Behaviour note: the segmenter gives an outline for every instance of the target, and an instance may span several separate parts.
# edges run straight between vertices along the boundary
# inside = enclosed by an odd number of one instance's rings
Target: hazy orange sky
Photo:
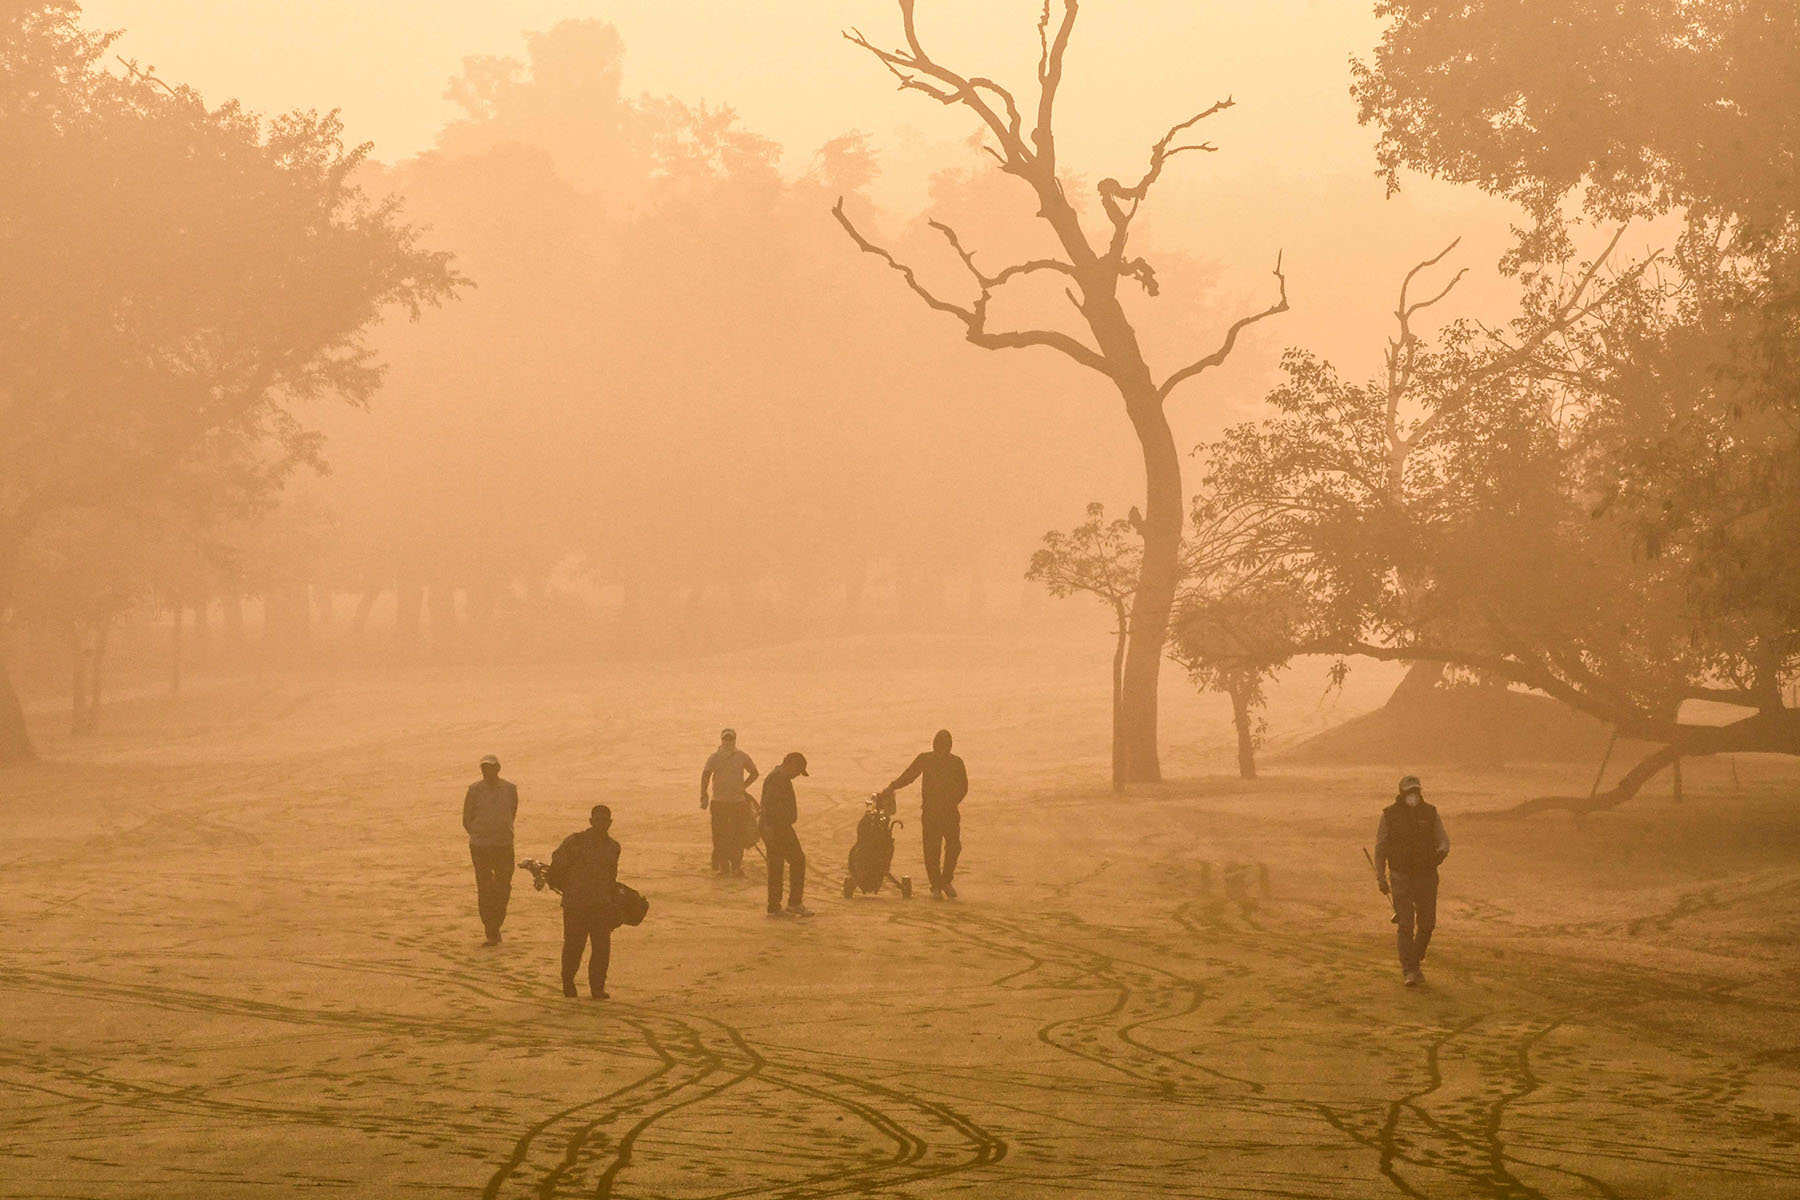
[[[341,107],[352,136],[375,141],[378,155],[391,160],[427,147],[452,110],[441,94],[465,54],[522,54],[522,34],[573,17],[598,17],[618,25],[628,47],[627,88],[735,104],[747,124],[800,154],[852,126],[884,135],[903,123],[954,136],[966,126],[913,96],[898,98],[886,74],[838,35],[854,25],[882,42],[898,38],[897,6],[889,0],[378,0],[93,0],[84,6],[93,25],[129,31],[119,50],[202,88],[212,100],[237,95],[254,108]],[[1227,149],[1212,169],[1368,169],[1369,135],[1355,126],[1347,93],[1347,59],[1371,46],[1377,27],[1368,4],[1345,0],[1259,0],[1254,4],[1161,0],[1092,0],[1082,11],[1070,67],[1065,143],[1083,161],[1100,148],[1131,147],[1131,160],[1087,164],[1105,174],[1135,166],[1137,146],[1193,108],[1230,93],[1241,105],[1214,133]],[[944,60],[1029,84],[1035,52],[1036,5],[1029,0],[923,0],[918,13],[927,44]]]
[[[1276,250],[1286,251],[1296,311],[1272,337],[1354,357],[1353,371],[1376,368],[1394,288],[1407,266],[1463,235],[1462,264],[1479,268],[1458,297],[1467,306],[1497,296],[1480,278],[1506,236],[1506,213],[1468,192],[1420,182],[1389,203],[1374,172],[1372,131],[1357,125],[1349,92],[1349,59],[1369,53],[1380,31],[1369,0],[1258,0],[1253,4],[1186,0],[1091,0],[1082,9],[1058,118],[1064,168],[1092,179],[1141,172],[1147,147],[1175,121],[1228,94],[1238,103],[1206,129],[1221,153],[1180,159],[1146,216],[1147,236],[1215,257],[1245,303],[1260,302]],[[946,146],[972,132],[967,115],[897,91],[889,75],[839,33],[856,26],[878,42],[895,43],[900,32],[894,0],[319,0],[92,0],[84,6],[91,26],[127,30],[117,50],[219,100],[235,96],[257,111],[338,107],[352,138],[373,141],[377,157],[393,162],[428,148],[453,111],[443,91],[467,54],[524,56],[524,35],[570,18],[599,18],[617,25],[627,46],[626,89],[734,105],[749,128],[782,143],[795,173],[822,142],[853,128],[873,134],[885,169],[876,193],[902,211],[918,206],[933,168],[971,160]],[[941,61],[1031,90],[1037,53],[1035,0],[920,0],[918,21],[927,45]]]

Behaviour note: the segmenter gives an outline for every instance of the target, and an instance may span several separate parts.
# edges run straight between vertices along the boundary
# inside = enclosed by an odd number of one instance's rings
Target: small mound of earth
[[[1391,764],[1397,762],[1425,764],[1496,765],[1519,762],[1599,762],[1611,735],[1611,727],[1545,696],[1498,687],[1441,687],[1397,701],[1332,727],[1270,757],[1278,762],[1322,764]]]

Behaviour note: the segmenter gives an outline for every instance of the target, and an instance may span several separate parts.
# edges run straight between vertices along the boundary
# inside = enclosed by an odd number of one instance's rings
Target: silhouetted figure
[[[1391,895],[1395,917],[1398,956],[1406,986],[1422,984],[1422,963],[1435,926],[1435,909],[1439,882],[1438,867],[1449,852],[1449,838],[1436,808],[1423,801],[1420,779],[1409,775],[1400,780],[1398,798],[1382,812],[1373,859],[1378,885],[1383,893]]]
[[[785,915],[781,904],[783,865],[787,866],[790,879],[785,916],[810,917],[813,913],[803,905],[806,858],[796,836],[797,801],[792,781],[796,776],[807,776],[807,760],[803,754],[791,752],[765,777],[761,797],[761,826],[768,871],[767,910],[769,916]]]
[[[592,807],[589,828],[568,836],[554,852],[547,875],[552,886],[561,889],[564,933],[561,963],[562,994],[571,998],[577,995],[575,979],[587,946],[592,946],[587,975],[592,999],[600,1000],[610,998],[606,988],[612,930],[621,922],[616,901],[620,844],[609,835],[612,818],[610,807],[603,804]]]
[[[704,810],[711,806],[712,868],[718,874],[742,875],[744,851],[753,840],[752,808],[747,789],[759,776],[758,768],[746,753],[737,747],[735,730],[728,728],[722,731],[720,745],[707,759],[701,779],[700,808]]]
[[[921,823],[926,871],[934,899],[957,898],[953,882],[961,847],[959,805],[968,792],[968,780],[963,760],[951,752],[952,736],[947,730],[940,730],[934,737],[932,750],[918,755],[904,772],[884,790],[889,795],[921,779]]]
[[[518,807],[518,793],[515,785],[501,778],[499,758],[489,753],[480,760],[482,779],[467,788],[463,809],[463,825],[469,837],[470,851],[477,882],[479,915],[486,932],[486,946],[498,945],[509,902],[513,869],[514,823]]]

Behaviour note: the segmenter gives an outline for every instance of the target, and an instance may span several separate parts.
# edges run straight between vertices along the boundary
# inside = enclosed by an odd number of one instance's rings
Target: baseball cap
[[[500,761],[496,755],[492,754],[487,754],[482,757],[479,764],[483,766],[489,765],[500,766]]]
[[[1416,776],[1408,775],[1399,780],[1398,791],[1403,794],[1409,791],[1422,791],[1421,780]]]
[[[735,729],[729,727],[722,730],[720,736],[722,740],[735,740],[737,735]]]
[[[808,775],[806,756],[798,752],[791,752],[783,759],[783,766],[791,768],[793,774],[803,776]]]

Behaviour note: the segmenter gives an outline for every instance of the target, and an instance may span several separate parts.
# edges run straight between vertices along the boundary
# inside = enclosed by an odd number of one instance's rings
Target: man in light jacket
[[[501,778],[499,758],[489,753],[480,762],[482,779],[467,788],[463,809],[463,828],[467,831],[478,891],[478,907],[488,946],[498,946],[509,903],[513,870],[514,826],[519,801],[516,785]]]

